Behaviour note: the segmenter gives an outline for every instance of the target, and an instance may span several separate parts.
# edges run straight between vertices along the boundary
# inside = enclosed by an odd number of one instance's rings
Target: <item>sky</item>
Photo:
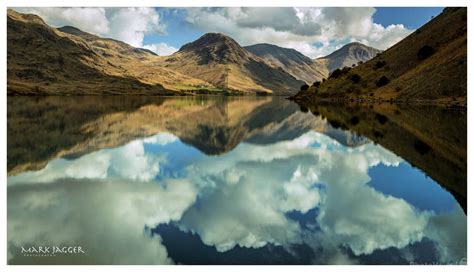
[[[323,133],[310,131],[294,139],[261,145],[242,142],[231,151],[217,156],[208,156],[181,141],[174,134],[162,133],[143,139],[136,139],[123,146],[95,151],[75,159],[58,158],[51,161],[41,170],[27,172],[8,178],[8,231],[9,259],[19,252],[18,248],[24,245],[51,244],[74,244],[86,248],[93,261],[111,264],[139,264],[170,263],[168,252],[160,237],[150,237],[144,230],[144,225],[151,228],[174,221],[181,231],[198,235],[202,243],[222,253],[238,248],[262,248],[268,244],[284,246],[290,252],[295,253],[294,245],[304,243],[314,251],[313,263],[357,263],[356,256],[367,256],[388,248],[391,256],[401,248],[402,258],[412,261],[415,256],[405,249],[425,238],[433,240],[439,261],[452,263],[466,256],[466,216],[450,194],[397,156],[379,145],[368,143],[354,147],[347,147]],[[319,211],[308,215],[307,228],[302,228],[296,216],[286,216],[297,213],[301,217],[315,208]],[[438,200],[451,209],[439,208]]]
[[[259,43],[269,43],[288,48],[293,48],[310,57],[315,58],[327,55],[349,42],[357,41],[382,50],[386,49],[399,41],[427,22],[442,11],[442,7],[396,7],[373,8],[369,7],[325,7],[321,8],[313,7],[298,8],[294,7],[273,7],[269,8],[249,7],[235,7],[213,8],[206,7],[180,8],[62,8],[14,8],[18,11],[38,14],[50,25],[56,27],[71,25],[94,34],[124,41],[134,46],[147,48],[161,55],[169,55],[176,51],[184,44],[192,41],[209,32],[220,32],[231,37],[243,46]]]

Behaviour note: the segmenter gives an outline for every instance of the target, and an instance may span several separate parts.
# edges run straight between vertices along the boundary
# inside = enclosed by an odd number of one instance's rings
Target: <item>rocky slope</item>
[[[263,43],[243,47],[248,51],[260,57],[266,61],[272,66],[281,68],[298,79],[304,81],[308,84],[312,84],[312,83],[328,76],[328,70],[326,66],[323,62],[314,61],[310,58],[293,49],[285,48],[270,44]]]
[[[462,107],[467,106],[467,8],[446,8],[442,13],[398,43],[380,54],[371,60],[352,69],[345,69],[337,73],[318,87],[314,86],[296,96],[297,100],[303,101],[317,99],[342,99],[372,101],[384,101],[441,104]]]
[[[222,88],[241,91],[248,93],[263,93],[279,95],[288,95],[296,92],[304,82],[297,79],[288,73],[283,69],[271,66],[262,59],[241,47],[236,41],[231,38],[219,33],[207,33],[195,41],[182,46],[179,51],[166,58],[161,64],[162,66],[196,78],[198,78],[210,83],[219,88]]]
[[[383,51],[357,42],[353,42],[345,45],[339,49],[328,55],[318,59],[314,62],[322,64],[326,66],[328,71],[331,72],[338,68],[349,67],[365,62],[375,57],[377,54]]]
[[[207,87],[212,85],[205,82],[156,65],[155,64],[161,57],[145,49],[135,48],[125,43],[110,39],[101,38],[72,27],[65,27],[58,29],[48,26],[40,17],[30,14],[22,14],[8,9],[7,20],[7,87],[8,93],[13,95],[62,94],[86,95],[93,94],[140,94],[153,95],[174,94],[181,89],[174,86],[202,86]]]

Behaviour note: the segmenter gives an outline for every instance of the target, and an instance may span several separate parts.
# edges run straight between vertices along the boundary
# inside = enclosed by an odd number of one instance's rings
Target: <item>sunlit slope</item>
[[[219,88],[235,90],[247,93],[286,95],[295,94],[304,82],[297,79],[282,69],[270,65],[262,59],[241,47],[236,41],[231,38],[219,33],[207,33],[195,41],[182,46],[179,51],[168,57],[161,64],[162,66],[196,78],[198,78],[210,83]]]
[[[194,86],[207,87],[211,85],[201,80],[189,77],[154,64],[160,57],[148,50],[133,47],[125,43],[110,39],[101,38],[72,27],[65,27],[58,29],[50,27],[39,17],[35,15],[18,13],[12,10],[8,10],[7,46],[8,94],[136,94],[172,94],[179,90]],[[177,85],[185,87],[176,88]]]
[[[303,100],[333,98],[343,98],[372,100],[376,99],[439,103],[465,105],[467,94],[467,8],[446,8],[442,13],[398,43],[371,60],[354,68],[343,70],[338,76],[334,76],[317,87],[312,85],[308,90],[297,95],[297,99]]]

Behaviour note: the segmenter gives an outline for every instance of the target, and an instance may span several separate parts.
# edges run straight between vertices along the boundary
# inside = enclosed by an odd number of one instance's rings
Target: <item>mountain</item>
[[[195,41],[182,46],[179,51],[169,56],[162,62],[162,66],[196,78],[198,78],[210,83],[219,88],[241,91],[248,93],[262,93],[280,95],[294,94],[304,82],[299,80],[281,68],[272,66],[262,59],[241,47],[236,41],[231,38],[219,33],[207,33]]]
[[[345,45],[339,49],[328,55],[322,58],[318,58],[315,62],[319,63],[326,66],[329,72],[331,72],[338,68],[349,67],[360,62],[365,62],[375,57],[377,54],[383,51],[357,42],[353,42]]]
[[[294,49],[284,48],[275,45],[264,43],[262,43],[243,47],[247,50],[255,55],[260,57],[266,61],[272,66],[281,68],[296,78],[305,82],[311,85],[314,81],[319,81],[328,76],[328,71],[326,65],[321,62],[316,62],[304,55]]]
[[[296,138],[311,130],[319,131],[333,137],[342,144],[353,146],[365,143],[360,141],[356,142],[350,133],[331,128],[324,119],[312,117],[311,113],[303,113],[297,104],[282,98],[274,97],[227,99],[181,97],[177,98],[148,96],[141,97],[99,96],[90,97],[84,96],[44,96],[35,98],[21,96],[8,98],[7,113],[8,118],[7,165],[9,176],[25,171],[42,169],[48,161],[57,158],[75,158],[97,150],[120,146],[138,138],[148,137],[161,132],[168,132],[180,138],[182,142],[189,144],[208,155],[216,155],[228,152],[244,141],[263,145]]]
[[[137,58],[143,58],[148,55],[157,56],[157,54],[150,50],[142,48],[137,48],[130,45],[126,43],[121,41],[108,38],[103,38],[83,31],[75,27],[71,26],[65,26],[56,29],[62,32],[77,36],[83,39],[92,47],[95,52],[99,51],[102,55],[106,55],[107,53],[106,49],[110,49],[119,54],[123,54],[132,55]]]
[[[300,101],[319,99],[333,99],[333,98],[364,101],[382,101],[424,103],[466,107],[467,103],[467,8],[445,8],[442,13],[401,41],[369,61],[351,69],[343,69],[332,76],[318,87],[312,86],[306,91],[301,92],[294,98]]]
[[[145,49],[135,48],[125,43],[110,39],[104,39],[69,26],[57,29],[49,26],[38,16],[30,14],[22,14],[9,9],[7,13],[7,94],[27,95],[44,94],[73,94],[77,95],[92,94],[141,94],[154,95],[175,94],[179,89],[174,86],[212,86],[206,82],[154,65],[161,57]]]

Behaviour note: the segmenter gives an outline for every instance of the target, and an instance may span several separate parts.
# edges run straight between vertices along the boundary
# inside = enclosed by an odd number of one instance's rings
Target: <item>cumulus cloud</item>
[[[107,17],[105,8],[70,8],[30,7],[21,7],[14,10],[25,13],[32,13],[38,15],[45,20],[46,23],[54,27],[60,27],[68,25],[80,28],[84,31],[99,35],[106,35],[110,33],[110,22]]]
[[[170,55],[178,51],[178,49],[165,43],[161,42],[161,43],[145,45],[142,47],[148,49],[156,53],[161,56],[165,56]]]
[[[143,144],[165,145],[179,139],[168,133],[163,133],[141,140],[134,141],[124,147],[99,151],[69,162],[59,160],[51,161],[45,169],[8,178],[8,215],[9,247],[13,248],[29,241],[37,241],[38,237],[46,237],[52,242],[65,242],[84,241],[92,248],[100,248],[115,237],[122,237],[117,242],[118,254],[104,259],[113,260],[125,251],[125,243],[134,248],[139,243],[161,257],[155,261],[165,263],[170,261],[158,238],[142,237],[144,224],[151,227],[173,220],[181,230],[198,234],[203,243],[214,247],[221,253],[237,247],[260,248],[268,244],[281,245],[291,251],[291,245],[305,243],[318,253],[314,263],[353,263],[357,261],[341,250],[341,246],[350,249],[356,257],[389,248],[404,248],[427,237],[435,242],[442,260],[448,262],[465,257],[466,243],[466,218],[461,209],[449,214],[439,215],[417,209],[402,199],[383,194],[369,186],[369,169],[378,165],[397,167],[403,160],[381,146],[370,143],[354,147],[348,147],[322,133],[310,131],[295,139],[266,145],[242,143],[226,155],[202,157],[198,160],[190,160],[185,168],[185,180],[165,181],[162,187],[157,182],[142,183],[122,181],[147,180],[157,173],[161,156],[144,152]],[[287,215],[291,212],[304,214],[315,208],[319,211],[309,221],[313,228],[307,228]],[[93,233],[95,228],[109,232],[95,243],[90,242],[86,232]],[[78,222],[74,215],[71,220],[62,219],[78,213],[84,218],[101,218],[96,222]],[[68,231],[61,232],[51,228],[51,221]],[[100,179],[105,182],[83,182],[77,178]],[[146,263],[149,255],[145,255],[134,261]],[[134,254],[118,262],[133,262]],[[112,223],[111,229],[101,227]],[[76,178],[73,182],[63,178]],[[63,164],[54,166],[58,161]]]
[[[102,150],[85,155],[75,160],[71,160],[60,158],[52,161],[43,169],[38,171],[26,172],[9,178],[9,184],[24,183],[28,183],[33,179],[37,182],[52,182],[61,178],[92,179],[127,179],[137,181],[148,181],[153,180],[155,176],[159,174],[160,164],[166,161],[166,156],[158,154],[146,154],[144,147],[144,143],[149,142],[160,142],[164,144],[175,139],[174,138],[166,135],[133,141],[124,146],[116,148]]]
[[[32,8],[14,8],[21,12],[37,14],[41,17],[50,25],[54,27],[59,27],[69,25],[77,27],[84,31],[99,35],[99,36],[117,39],[136,47],[142,47],[145,34],[150,33],[165,33],[165,26],[160,20],[159,13],[153,8],[147,8],[143,7],[137,8],[78,8],[74,7],[66,8],[51,8],[36,7]]]
[[[454,264],[461,264],[467,262],[467,218],[460,206],[457,206],[455,210],[451,212],[434,216],[429,220],[426,232],[428,237],[436,241],[436,245],[442,262]]]
[[[9,263],[38,262],[32,257],[23,257],[20,250],[22,246],[81,246],[85,253],[76,255],[48,257],[50,262],[58,264],[169,264],[173,261],[168,257],[166,248],[162,245],[160,235],[151,236],[144,226],[154,226],[161,223],[168,223],[173,220],[179,220],[182,214],[195,200],[196,192],[191,183],[185,180],[168,181],[162,186],[157,183],[134,183],[126,180],[110,182],[97,182],[93,180],[86,182],[78,180],[58,180],[52,183],[37,183],[32,179],[29,184],[17,184],[8,188],[8,209],[7,213],[8,253]]]
[[[286,47],[293,48],[313,58],[329,54],[347,42],[358,41],[380,49],[386,49],[412,32],[402,25],[392,25],[385,27],[373,22],[374,8],[365,7],[337,8],[255,8],[187,8],[187,21],[206,32],[221,32],[231,36],[244,46],[256,43],[271,43]],[[314,46],[316,42],[323,46]]]
[[[224,8],[187,8],[185,20],[204,32],[222,32],[232,37],[243,45],[249,45],[257,43],[272,43],[280,46],[293,48],[313,58],[329,54],[347,42],[358,41],[380,49],[386,49],[411,33],[411,30],[400,24],[384,26],[373,22],[374,8],[367,7],[335,8],[326,7],[322,8],[261,7],[228,7]],[[162,20],[158,11],[152,8],[52,8],[34,7],[36,8],[15,8],[19,11],[36,14],[44,18],[47,23],[56,27],[67,25],[76,26],[87,32],[124,41],[136,47],[145,47],[161,55],[169,55],[178,49],[163,42],[155,44],[144,44],[144,38],[146,34],[156,33],[161,34],[165,33],[166,23]]]
[[[271,145],[261,146],[242,144],[228,156],[217,158],[210,157],[198,163],[191,165],[188,170],[198,188],[202,188],[199,194],[199,207],[192,207],[184,214],[180,224],[182,229],[198,233],[205,244],[214,246],[220,251],[228,251],[237,245],[258,248],[270,243],[278,245],[287,245],[302,242],[304,232],[295,221],[289,219],[285,214],[291,211],[305,213],[316,206],[320,211],[314,222],[321,226],[323,232],[339,245],[347,245],[356,255],[372,253],[374,250],[392,247],[402,248],[413,242],[420,241],[429,217],[429,213],[420,213],[404,200],[383,195],[366,185],[370,180],[368,173],[369,168],[381,164],[397,166],[401,159],[381,147],[370,144],[351,149],[347,149],[336,141],[322,134],[310,132],[296,139]],[[336,250],[334,260],[341,260],[340,252]],[[320,148],[311,148],[316,142]]]

